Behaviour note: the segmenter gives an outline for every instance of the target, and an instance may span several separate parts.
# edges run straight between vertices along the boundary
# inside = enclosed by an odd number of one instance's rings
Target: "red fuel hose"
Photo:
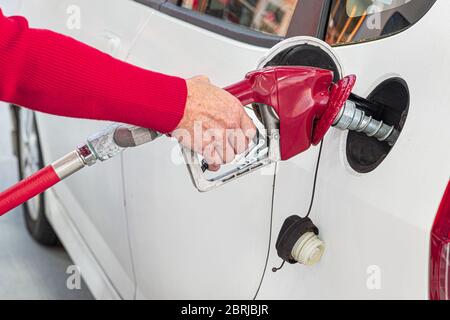
[[[4,214],[53,186],[61,180],[54,170],[53,166],[49,165],[27,178],[1,193],[0,194],[0,216]]]

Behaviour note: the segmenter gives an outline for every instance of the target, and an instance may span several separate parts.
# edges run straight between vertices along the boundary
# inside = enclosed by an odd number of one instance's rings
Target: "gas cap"
[[[283,224],[276,243],[277,252],[279,257],[290,264],[298,263],[310,266],[319,262],[324,252],[325,247],[325,243],[318,237],[319,233],[319,229],[314,224],[311,219],[307,217],[304,218],[294,215],[287,218]]]

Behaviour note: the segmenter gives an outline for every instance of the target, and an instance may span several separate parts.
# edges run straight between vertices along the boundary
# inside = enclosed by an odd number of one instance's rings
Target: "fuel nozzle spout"
[[[391,146],[395,144],[399,136],[399,131],[392,126],[386,124],[382,121],[378,121],[370,116],[366,115],[365,111],[358,108],[355,102],[348,99],[333,122],[334,127],[339,129],[359,132],[363,133],[370,137],[386,142]]]

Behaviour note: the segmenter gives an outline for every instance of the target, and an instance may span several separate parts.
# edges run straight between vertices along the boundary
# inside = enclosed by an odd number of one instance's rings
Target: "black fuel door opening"
[[[403,129],[408,115],[410,100],[409,90],[406,81],[398,77],[394,77],[381,82],[369,95],[366,99],[353,95],[349,98],[361,109],[369,116],[395,128],[399,136]],[[346,154],[347,160],[352,169],[360,173],[368,173],[376,169],[385,159],[395,144],[389,144],[378,140],[359,132],[349,131],[346,144]]]

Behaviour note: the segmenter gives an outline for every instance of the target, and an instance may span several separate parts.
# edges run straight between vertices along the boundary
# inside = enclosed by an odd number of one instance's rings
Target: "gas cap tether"
[[[280,231],[276,244],[277,253],[280,258],[289,263],[292,264],[298,263],[310,266],[316,264],[321,258],[325,248],[325,244],[318,236],[319,230],[313,223],[311,219],[307,217],[304,218],[294,215],[286,219]]]

